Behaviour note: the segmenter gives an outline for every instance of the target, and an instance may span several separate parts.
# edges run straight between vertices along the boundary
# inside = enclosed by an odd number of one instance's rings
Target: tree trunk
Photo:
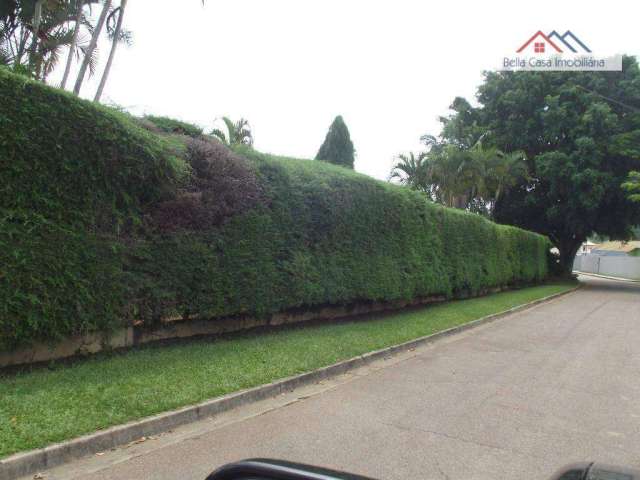
[[[77,0],[77,5],[74,30],[72,40],[70,47],[60,88],[65,89],[67,81],[69,76],[75,50],[77,45],[79,34],[82,15],[84,4],[84,0]]]
[[[45,82],[46,63],[44,60],[44,43],[40,41],[40,46],[36,63],[35,74],[35,78],[40,81]]]
[[[496,188],[494,200],[494,204],[498,202],[502,193],[502,191],[501,184],[498,184],[497,188]]]
[[[35,4],[34,10],[34,14],[32,26],[32,30],[33,38],[32,43],[30,48],[29,63],[29,67],[32,72],[35,68],[36,57],[38,53],[37,48],[38,48],[39,32],[42,16],[42,9],[44,0],[37,0]]]
[[[560,242],[558,246],[560,253],[560,262],[561,274],[568,277],[571,276],[573,269],[573,263],[576,255],[583,241],[582,239],[577,239],[571,238]]]
[[[21,29],[20,40],[20,41],[15,62],[13,62],[17,65],[21,65],[23,56],[26,52],[26,43],[28,39],[28,33],[26,29]]]
[[[75,83],[73,92],[77,96],[79,93],[92,55],[95,49],[101,32],[104,26],[112,1],[110,0],[105,0],[103,9],[100,16],[97,24],[95,27],[90,43],[84,56],[82,64]]]
[[[127,0],[121,0],[120,8],[111,48],[107,63],[94,99],[94,102],[99,102],[103,92],[110,71],[117,47],[124,17]]]
[[[454,195],[452,199],[452,202],[451,207],[458,209],[462,209],[463,210],[467,208],[468,204],[468,195]]]

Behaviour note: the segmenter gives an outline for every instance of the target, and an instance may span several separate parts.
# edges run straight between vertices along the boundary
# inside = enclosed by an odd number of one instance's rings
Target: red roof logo
[[[562,53],[562,51],[549,37],[539,30],[515,52],[520,53],[524,50],[533,42],[534,44],[534,53],[546,53],[546,46],[548,45],[554,50],[558,53]]]

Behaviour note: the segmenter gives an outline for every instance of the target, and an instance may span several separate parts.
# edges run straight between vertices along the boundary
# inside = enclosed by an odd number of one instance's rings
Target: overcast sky
[[[378,178],[385,179],[397,153],[420,149],[419,135],[439,132],[438,116],[445,115],[455,95],[472,99],[482,79],[482,70],[494,67],[504,55],[510,55],[536,31],[571,30],[597,54],[624,53],[640,55],[640,2],[634,1],[463,1],[391,0],[206,0],[204,8],[199,0],[129,0],[124,25],[134,33],[134,45],[120,48],[102,101],[122,106],[133,112],[172,116],[210,129],[216,117],[247,118],[253,127],[257,150],[296,157],[314,157],[333,118],[340,113],[347,123],[357,151],[356,170]],[[97,81],[96,77],[85,84],[82,95],[92,97]],[[105,42],[101,48],[103,62],[109,51]]]

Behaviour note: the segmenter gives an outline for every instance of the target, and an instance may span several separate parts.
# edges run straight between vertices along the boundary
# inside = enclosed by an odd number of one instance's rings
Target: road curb
[[[121,446],[145,436],[155,435],[189,423],[204,419],[237,407],[273,397],[296,388],[314,383],[337,376],[380,359],[459,333],[572,293],[581,287],[577,286],[572,289],[545,297],[528,303],[423,337],[400,344],[375,351],[306,373],[286,378],[264,385],[233,393],[197,404],[181,408],[117,426],[43,448],[15,454],[0,461],[0,477],[4,480],[12,480],[41,471],[93,454]]]
[[[624,282],[635,283],[640,283],[640,280],[620,277],[616,277],[612,276],[598,274],[576,270],[572,272],[579,275],[591,276],[590,277],[607,279],[612,280]]]

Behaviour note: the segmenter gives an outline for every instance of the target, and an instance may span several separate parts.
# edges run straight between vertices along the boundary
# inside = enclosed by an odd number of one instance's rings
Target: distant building
[[[629,256],[640,257],[640,241],[630,241],[626,242],[622,241],[611,241],[613,242],[608,242],[598,245],[591,249],[591,254],[602,256]]]
[[[577,255],[585,255],[591,253],[594,248],[599,246],[600,245],[590,241],[585,241],[580,247],[577,253]]]
[[[615,241],[593,246],[590,253],[586,254],[576,255],[574,262],[574,271],[581,273],[588,273],[624,279],[640,280],[640,241],[632,241],[626,242],[618,241]]]

